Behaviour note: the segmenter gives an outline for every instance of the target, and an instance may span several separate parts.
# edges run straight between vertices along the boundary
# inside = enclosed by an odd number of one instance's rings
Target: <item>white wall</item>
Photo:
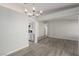
[[[77,17],[73,19],[68,19],[67,16],[65,20],[65,18],[58,19],[52,20],[54,21],[49,21],[48,24],[48,35],[49,37],[58,38],[66,39],[73,40],[78,40],[79,34],[79,28],[78,21]],[[73,17],[71,16],[70,16],[71,18]]]
[[[6,55],[6,54],[11,52],[17,49],[19,49],[23,47],[27,47],[28,45],[28,34],[27,32],[28,28],[27,30],[28,24],[28,20],[31,20],[27,17],[26,16],[26,15],[15,12],[6,8],[0,6],[0,55]]]
[[[45,38],[45,37],[47,34],[47,25],[43,22],[38,22],[38,40]]]
[[[79,37],[78,39],[78,56],[79,54]],[[79,14],[78,16],[78,26],[79,24]],[[79,12],[78,11],[78,13],[79,13]],[[79,30],[78,29],[78,31],[79,31]]]
[[[41,22],[39,22],[39,37],[46,35],[45,34],[45,24]]]

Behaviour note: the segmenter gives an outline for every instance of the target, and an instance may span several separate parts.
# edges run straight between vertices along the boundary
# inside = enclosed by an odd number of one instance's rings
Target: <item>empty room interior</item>
[[[79,3],[0,3],[0,56],[79,56]]]

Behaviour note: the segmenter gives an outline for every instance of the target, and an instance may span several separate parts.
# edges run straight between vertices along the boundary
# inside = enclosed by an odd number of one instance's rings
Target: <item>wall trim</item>
[[[68,39],[61,37],[63,38],[57,37],[52,37],[48,36],[48,38],[53,38],[60,39],[69,40],[78,41],[78,39],[74,40],[75,39]]]
[[[4,55],[1,56],[7,56],[11,54],[19,51],[27,47],[29,47],[29,45],[22,47],[12,51]]]
[[[39,41],[48,37],[49,36],[44,35],[39,37],[38,36],[38,41]]]

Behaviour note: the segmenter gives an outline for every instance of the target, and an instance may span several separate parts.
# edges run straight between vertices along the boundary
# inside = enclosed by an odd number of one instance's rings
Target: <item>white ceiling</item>
[[[28,9],[28,10],[32,10],[32,7],[35,6],[37,11],[42,10],[43,10],[45,15],[46,14],[53,12],[57,10],[58,11],[60,9],[66,8],[70,8],[78,5],[77,3],[37,3],[33,5],[32,3],[26,3],[25,5],[23,4],[19,4],[22,5]]]
[[[40,16],[40,19],[39,19],[40,21],[45,21],[45,19],[50,20],[48,18],[52,18],[52,16],[56,16],[52,14],[56,12],[57,15],[60,16],[61,14],[60,14],[61,12],[59,14],[57,13],[58,11],[66,10],[66,9],[70,9],[70,8],[78,7],[79,6],[79,3],[36,3],[34,5],[36,7],[36,9],[38,12],[39,10],[43,10],[43,16],[42,17]],[[31,11],[32,10],[33,4],[32,3],[27,3],[24,5],[24,3],[0,3],[0,5],[8,8],[18,12],[17,12],[24,13],[24,10],[26,8]],[[51,15],[51,17],[48,16]],[[65,12],[66,13],[66,12]],[[71,13],[71,12],[70,13]],[[72,12],[73,13],[73,12]],[[47,16],[46,15],[47,15]],[[44,17],[43,16],[44,16]],[[46,17],[45,17],[46,16]],[[55,17],[54,18],[55,18]],[[44,18],[44,19],[43,19]]]
[[[35,6],[37,11],[42,10],[45,12],[43,13],[44,15],[55,11],[57,10],[57,11],[61,9],[66,8],[70,6],[70,7],[79,5],[76,3],[35,3],[34,6]],[[3,3],[1,4],[0,5],[2,5],[11,9],[15,10],[16,11],[20,11],[18,12],[24,13],[25,6],[28,10],[30,10],[31,12],[33,5],[32,3],[25,3],[27,4],[21,3],[5,3],[7,4]]]
[[[39,21],[45,21],[54,20],[59,18],[66,17],[73,15],[78,15],[79,11],[79,7],[74,7],[76,8],[72,8],[58,12],[53,13],[45,15],[43,15],[39,17],[38,18]]]
[[[63,7],[71,5],[75,5],[72,3],[67,4],[69,3],[37,3],[33,5],[32,3],[26,3],[25,5],[23,4],[19,4],[29,9],[30,7],[31,9],[34,5],[36,8],[36,10],[41,10],[46,11],[52,9],[52,10]]]

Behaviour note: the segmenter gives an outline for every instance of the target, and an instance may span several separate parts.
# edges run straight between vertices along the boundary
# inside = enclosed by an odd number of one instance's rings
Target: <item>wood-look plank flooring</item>
[[[67,40],[63,39],[49,38],[44,39],[41,40],[37,43],[30,43],[30,46],[19,51],[11,54],[8,56],[78,56],[78,41]]]

